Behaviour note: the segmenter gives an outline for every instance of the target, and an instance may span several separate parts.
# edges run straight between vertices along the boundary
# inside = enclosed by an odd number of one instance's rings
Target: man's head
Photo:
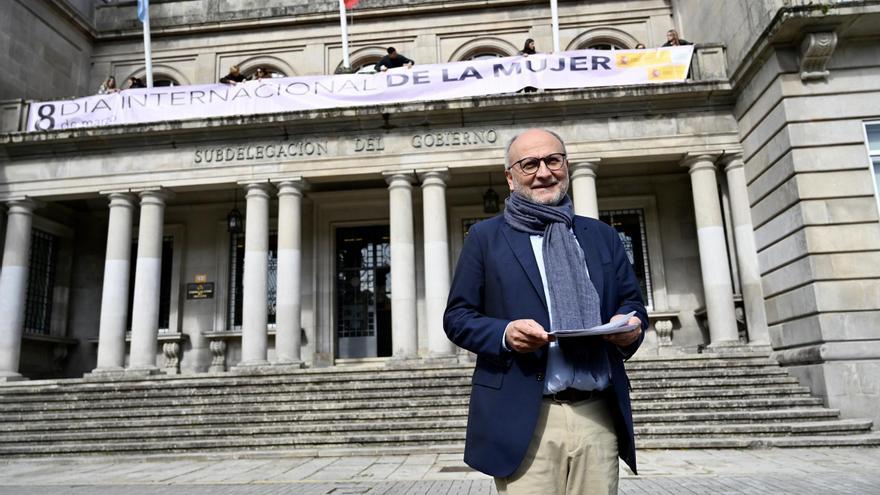
[[[667,37],[667,41],[671,43],[677,43],[679,38],[678,35],[677,31],[673,29],[668,30],[666,36]]]
[[[397,57],[397,53],[395,48],[393,47],[388,47],[387,49],[387,53],[389,57],[389,58],[393,59]]]
[[[567,192],[569,181],[567,157],[564,142],[556,133],[543,129],[529,129],[515,136],[507,145],[505,156],[505,173],[511,192],[537,203],[552,205],[558,204]]]

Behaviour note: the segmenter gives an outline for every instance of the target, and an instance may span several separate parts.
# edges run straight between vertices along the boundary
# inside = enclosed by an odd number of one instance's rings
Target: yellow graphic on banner
[[[672,62],[671,57],[672,53],[667,50],[658,50],[654,51],[645,51],[621,53],[616,54],[616,68],[631,68],[661,65],[668,65]]]
[[[677,80],[682,80],[686,77],[688,66],[684,65],[676,65],[672,66],[658,67],[648,68],[647,71],[649,81]]]

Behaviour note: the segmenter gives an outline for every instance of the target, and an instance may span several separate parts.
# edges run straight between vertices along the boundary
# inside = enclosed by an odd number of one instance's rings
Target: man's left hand
[[[636,328],[628,332],[611,334],[603,336],[606,340],[620,347],[626,347],[636,342],[642,332],[641,325],[641,320],[637,317],[633,316],[628,319],[628,325],[638,325]],[[623,318],[627,315],[620,315],[618,314],[611,318],[612,322]]]

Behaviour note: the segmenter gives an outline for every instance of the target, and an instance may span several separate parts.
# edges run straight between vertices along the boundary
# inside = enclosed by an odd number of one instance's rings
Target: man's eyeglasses
[[[541,158],[537,157],[526,157],[514,163],[510,168],[518,166],[524,175],[533,175],[537,173],[540,167],[542,161],[550,171],[556,171],[562,168],[566,160],[566,153],[553,153]]]

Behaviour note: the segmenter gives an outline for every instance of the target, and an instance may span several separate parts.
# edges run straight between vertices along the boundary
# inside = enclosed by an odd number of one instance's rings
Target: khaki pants
[[[601,398],[562,405],[549,399],[543,399],[536,429],[523,462],[513,474],[506,478],[494,478],[499,495],[547,495],[618,494],[618,449],[616,435],[607,399]]]

